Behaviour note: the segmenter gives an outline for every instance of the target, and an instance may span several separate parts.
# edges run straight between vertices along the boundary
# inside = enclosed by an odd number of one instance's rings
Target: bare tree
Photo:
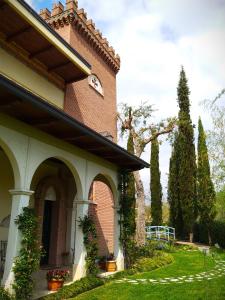
[[[122,135],[126,133],[131,134],[132,138],[133,138],[134,150],[136,156],[140,157],[144,151],[146,146],[152,141],[161,135],[168,134],[172,132],[175,126],[176,122],[176,118],[169,118],[160,122],[156,124],[151,123],[150,121],[153,111],[152,105],[142,104],[137,107],[132,107],[125,104],[120,104],[120,111],[118,114],[119,125],[121,130]],[[136,189],[136,205],[137,209],[136,226],[136,240],[138,245],[141,245],[145,243],[145,198],[143,182],[142,182],[139,171],[135,171],[134,174]]]

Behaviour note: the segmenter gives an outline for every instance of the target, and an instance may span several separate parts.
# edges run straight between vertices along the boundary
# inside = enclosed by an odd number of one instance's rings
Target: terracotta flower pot
[[[48,290],[51,291],[57,291],[63,286],[64,282],[63,280],[49,280],[48,283]]]
[[[109,272],[115,272],[117,269],[116,261],[112,260],[113,261],[107,261],[106,264],[106,271]]]

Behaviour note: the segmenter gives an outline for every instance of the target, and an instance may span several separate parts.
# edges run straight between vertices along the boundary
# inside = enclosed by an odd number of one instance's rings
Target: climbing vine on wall
[[[34,271],[38,270],[42,251],[39,245],[38,236],[37,238],[38,220],[32,208],[25,207],[22,212],[15,221],[21,234],[21,247],[19,253],[19,255],[15,258],[13,270],[15,278],[13,286],[14,292],[15,292],[16,300],[27,300],[31,298],[33,289],[34,287],[34,283],[31,276]]]
[[[97,254],[98,256],[97,236],[96,228],[94,222],[89,216],[85,216],[84,219],[80,218],[79,222],[83,232],[83,239],[87,254],[86,255],[86,265],[87,275],[95,275],[97,274],[99,270],[96,264]]]
[[[120,194],[120,208],[119,212],[120,216],[120,239],[123,249],[126,269],[127,268],[131,267],[134,262],[135,258],[135,252],[136,244],[134,239],[136,226],[135,225],[135,201],[136,203],[135,194],[135,190],[133,174],[131,173],[123,172],[120,176],[120,182],[119,186]]]

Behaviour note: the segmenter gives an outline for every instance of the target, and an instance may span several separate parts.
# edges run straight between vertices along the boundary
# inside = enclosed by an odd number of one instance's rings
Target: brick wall
[[[92,65],[92,73],[98,77],[102,85],[104,93],[104,97],[90,86],[87,79],[68,85],[66,92],[65,103],[64,107],[66,112],[77,119],[98,132],[109,131],[116,141],[117,134],[116,131],[116,75],[104,61],[99,54],[95,52],[95,51],[70,24],[70,44]],[[59,33],[68,38],[68,32],[64,33],[63,29],[67,30],[68,25],[60,29]]]
[[[114,252],[114,210],[113,206],[114,206],[113,196],[111,191],[109,187],[104,183],[100,181],[94,181],[93,185],[93,189],[91,193],[94,204],[90,205],[89,209],[89,213],[91,217],[92,217],[94,221],[96,226],[98,239],[99,255],[107,255]]]

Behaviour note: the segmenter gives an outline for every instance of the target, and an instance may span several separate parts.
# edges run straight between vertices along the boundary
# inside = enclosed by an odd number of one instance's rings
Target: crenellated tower
[[[115,50],[109,44],[107,39],[103,37],[101,32],[95,26],[93,20],[87,18],[87,15],[83,8],[79,9],[77,1],[73,0],[66,0],[65,8],[61,2],[53,4],[51,13],[47,8],[40,11],[40,16],[58,33],[90,63],[92,68],[92,73],[88,78],[75,83],[69,84],[66,88],[66,94],[64,106],[64,110],[73,117],[116,142],[117,137],[116,122],[116,75],[120,68],[120,58],[118,54],[115,54]]]

